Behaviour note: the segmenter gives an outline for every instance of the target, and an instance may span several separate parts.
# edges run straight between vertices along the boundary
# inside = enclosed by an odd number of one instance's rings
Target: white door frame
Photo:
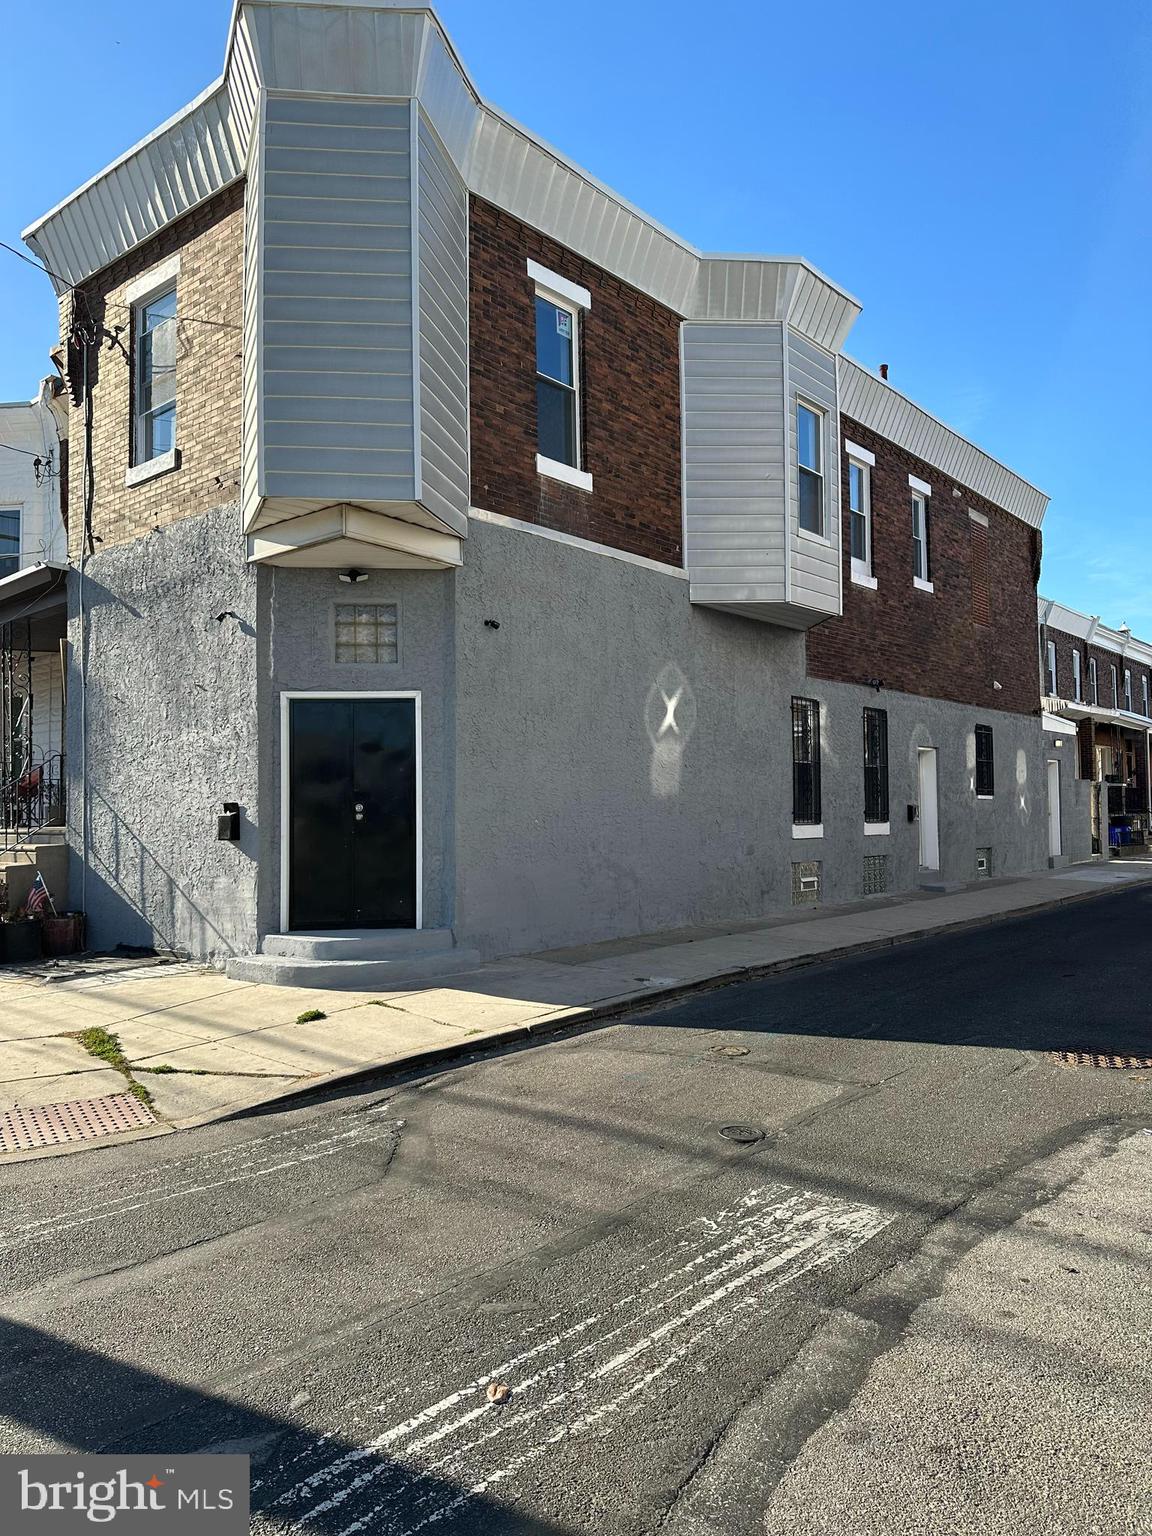
[[[1048,832],[1049,858],[1059,858],[1062,854],[1062,816],[1060,763],[1058,759],[1047,759],[1048,798]]]
[[[939,871],[940,865],[938,760],[936,747],[920,747],[918,751],[918,776],[917,791],[918,795],[919,869],[927,871]],[[926,771],[931,767],[930,794],[926,794]],[[933,848],[928,848],[926,832],[931,829]],[[927,857],[932,854],[932,861]]]
[[[423,813],[421,692],[417,690],[371,691],[298,690],[280,692],[280,932],[289,933],[290,861],[290,772],[289,737],[291,701],[301,699],[363,700],[376,699],[412,699],[415,706],[416,836],[416,875],[415,930],[423,927]]]

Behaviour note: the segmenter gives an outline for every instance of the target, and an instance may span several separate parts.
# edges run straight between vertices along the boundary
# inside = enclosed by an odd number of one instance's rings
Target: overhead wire
[[[81,294],[85,291],[79,286],[64,278],[41,262],[31,257],[6,241],[0,240],[0,248],[47,275],[54,281],[73,293]],[[175,318],[178,323],[188,322],[240,331],[244,328],[236,323],[182,312],[178,312]],[[133,306],[117,301],[105,299],[104,303],[108,307],[131,313]]]

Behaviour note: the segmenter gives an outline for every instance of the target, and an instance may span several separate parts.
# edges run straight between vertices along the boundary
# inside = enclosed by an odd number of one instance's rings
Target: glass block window
[[[338,604],[336,610],[335,658],[337,663],[389,664],[398,662],[398,617],[396,604]]]
[[[990,847],[976,849],[976,872],[977,878],[992,878],[992,851]]]
[[[866,855],[863,860],[863,874],[862,889],[865,896],[884,893],[889,890],[888,856],[884,854],[878,855]]]

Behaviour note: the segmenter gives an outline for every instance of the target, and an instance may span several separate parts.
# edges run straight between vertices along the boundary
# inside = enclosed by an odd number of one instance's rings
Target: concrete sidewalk
[[[719,925],[487,963],[473,971],[384,993],[293,989],[235,981],[195,965],[85,960],[13,974],[0,972],[0,1112],[123,1094],[130,1079],[87,1052],[74,1036],[98,1026],[117,1038],[134,1080],[148,1089],[158,1125],[141,1135],[198,1124],[227,1113],[374,1069],[395,1069],[613,1014],[700,987],[1054,906],[1152,879],[1152,861],[1082,865],[1022,879],[982,881],[952,894],[930,893],[794,912],[766,922]]]

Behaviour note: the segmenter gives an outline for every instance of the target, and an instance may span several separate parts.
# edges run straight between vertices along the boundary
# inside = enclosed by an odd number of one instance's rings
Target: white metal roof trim
[[[1032,526],[1040,527],[1048,501],[1047,495],[939,421],[848,357],[842,358],[840,411],[878,432]]]
[[[27,230],[23,237],[52,273],[58,274],[57,290],[81,282],[235,180],[242,173],[242,160],[233,132],[227,87],[219,83],[213,93],[203,98]]]

